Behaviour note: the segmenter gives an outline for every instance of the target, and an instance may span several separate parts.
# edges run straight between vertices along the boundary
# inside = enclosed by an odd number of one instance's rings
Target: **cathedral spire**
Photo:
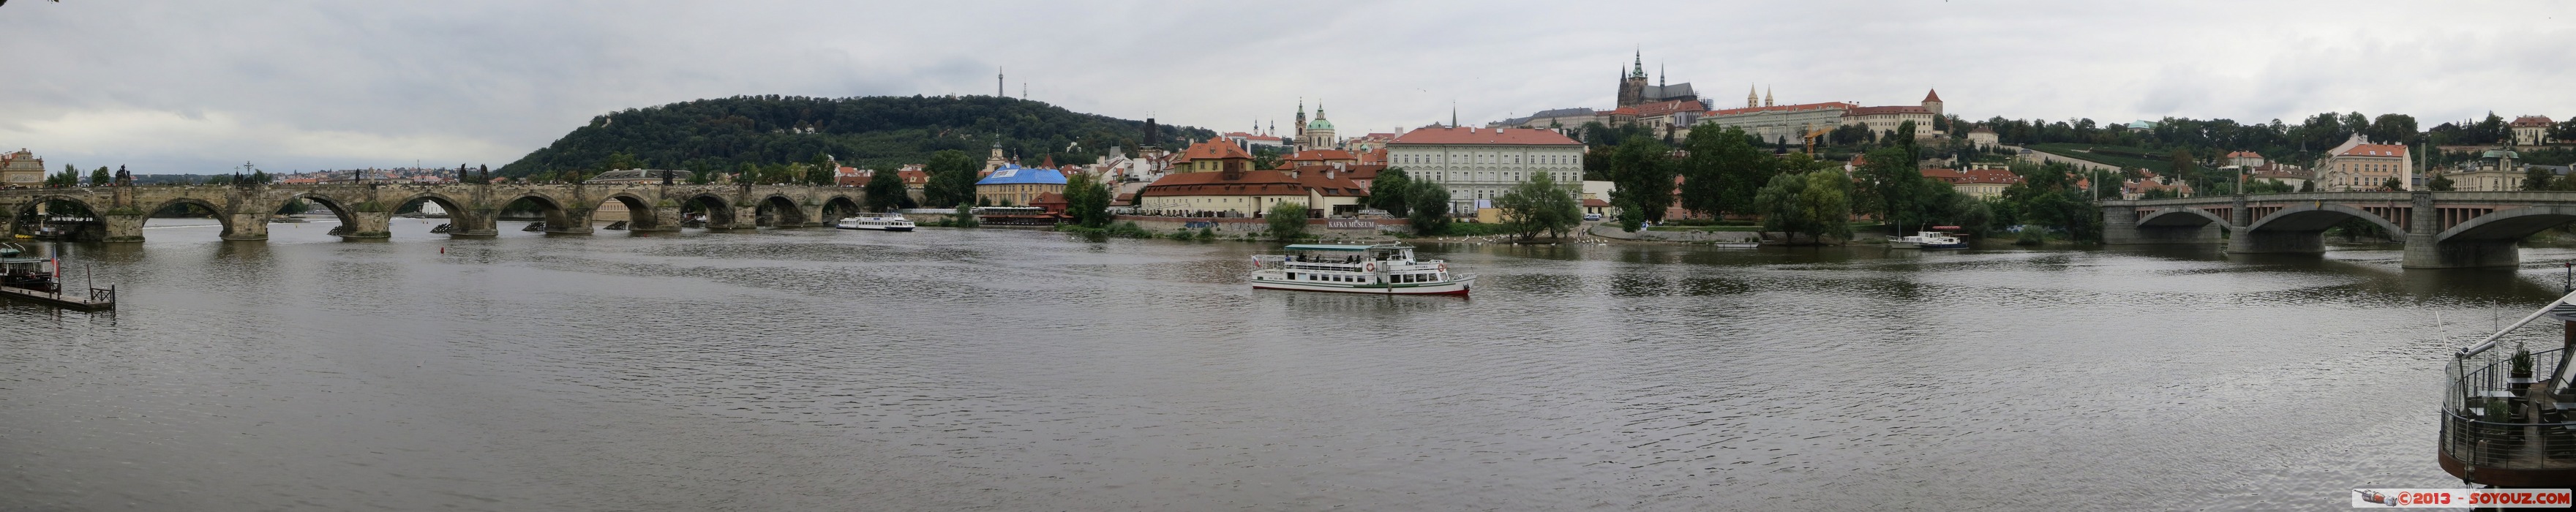
[[[1747,108],[1760,107],[1758,94],[1756,94],[1758,91],[1753,85],[1748,85]]]
[[[1764,93],[1764,106],[1773,106],[1774,104],[1773,97],[1769,88],[1766,86]]]
[[[1633,78],[1646,78],[1642,68],[1642,53],[1640,48],[1634,57],[1633,66],[1630,77]]]

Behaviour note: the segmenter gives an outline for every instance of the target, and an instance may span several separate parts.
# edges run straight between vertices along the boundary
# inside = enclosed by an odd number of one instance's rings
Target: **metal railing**
[[[2568,362],[2563,349],[2556,348],[2535,352],[2480,351],[2455,357],[2446,370],[2447,385],[2442,410],[2441,450],[2467,466],[2514,469],[2576,469],[2576,396],[2566,385],[2567,370],[2560,367]]]

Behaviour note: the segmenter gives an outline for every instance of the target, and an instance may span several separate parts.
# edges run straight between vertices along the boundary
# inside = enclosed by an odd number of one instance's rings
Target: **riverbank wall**
[[[1205,228],[1220,237],[1230,237],[1266,234],[1269,230],[1268,219],[1254,218],[1167,217],[1162,216],[1116,215],[1113,222],[1133,222],[1146,231],[1157,233],[1169,233],[1177,231],[1196,232]],[[1307,219],[1307,232],[1324,242],[1353,241],[1403,235],[1410,232],[1410,222],[1405,219]]]

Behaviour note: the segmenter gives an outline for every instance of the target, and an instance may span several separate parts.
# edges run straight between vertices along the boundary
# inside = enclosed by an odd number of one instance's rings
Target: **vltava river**
[[[497,240],[448,240],[417,220],[398,220],[393,241],[344,243],[324,234],[329,224],[277,225],[267,243],[221,243],[203,221],[155,220],[143,245],[70,247],[124,293],[120,312],[92,316],[15,303],[0,309],[0,510],[1458,510],[2219,509],[2344,508],[2349,488],[2455,486],[2432,460],[2442,358],[2499,314],[2509,321],[2555,294],[2565,250],[2527,249],[2525,271],[2401,272],[2394,250],[2361,248],[2318,257],[2225,257],[2214,249],[1891,252],[1876,248],[1724,250],[1671,246],[1427,246],[1423,252],[1484,276],[1472,300],[1249,291],[1241,274],[1271,244],[1080,240],[1028,230],[928,230],[906,234],[815,229],[544,237],[507,222]]]

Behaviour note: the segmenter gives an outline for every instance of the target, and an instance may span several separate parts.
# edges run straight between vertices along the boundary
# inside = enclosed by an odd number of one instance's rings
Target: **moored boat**
[[[914,223],[898,214],[892,213],[864,213],[857,216],[842,219],[836,223],[835,227],[839,229],[894,231],[912,231],[915,227]]]
[[[2448,365],[2440,415],[2441,425],[2437,451],[2440,467],[2469,484],[2516,488],[2576,488],[2576,386],[2566,356],[2576,340],[2576,293],[2555,300],[2519,321],[2455,353]],[[2503,350],[2504,338],[2543,318],[2563,324],[2561,336],[2535,336],[2515,342],[2511,351]],[[2543,350],[2530,351],[2529,341],[2541,341]]]
[[[1907,236],[1888,236],[1889,247],[1895,249],[1927,249],[1931,250],[1950,249],[1963,249],[1967,247],[1966,243],[1958,238],[1939,231],[1921,231],[1917,235]]]
[[[1452,273],[1444,260],[1415,260],[1412,246],[1399,244],[1354,245],[1294,244],[1286,247],[1287,254],[1253,256],[1255,269],[1249,278],[1254,289],[1266,289],[1402,295],[1468,295],[1477,275]]]
[[[59,292],[58,278],[60,273],[59,262],[53,259],[28,256],[24,248],[13,244],[0,244],[0,287],[16,288],[50,293]]]

